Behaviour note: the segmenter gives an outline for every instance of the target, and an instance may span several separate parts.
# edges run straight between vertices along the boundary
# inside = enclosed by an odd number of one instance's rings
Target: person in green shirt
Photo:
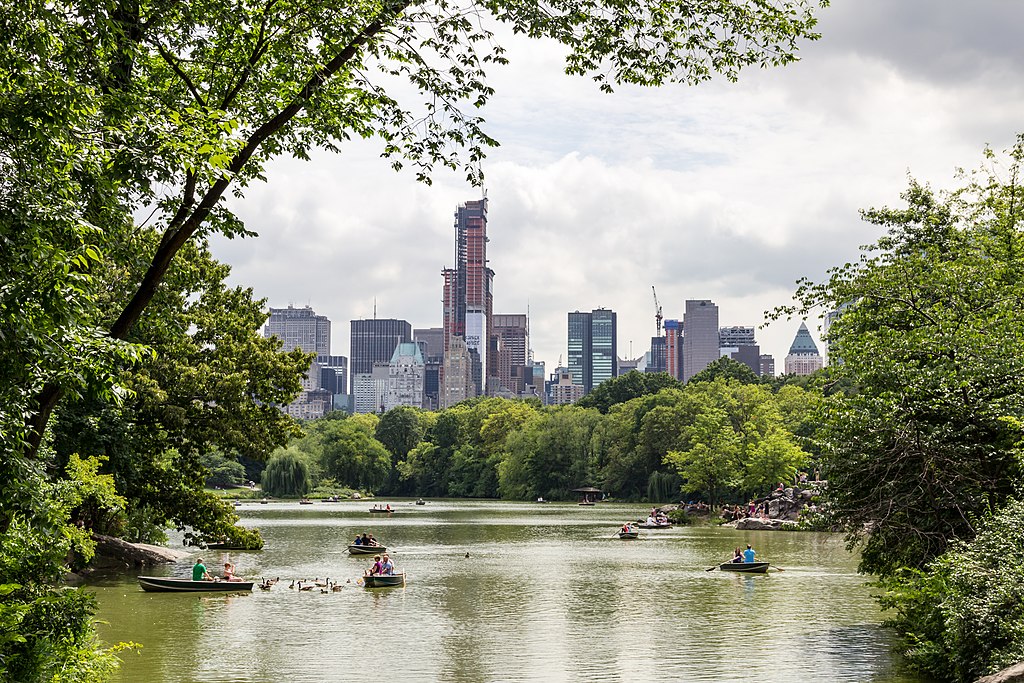
[[[203,563],[201,558],[197,558],[196,562],[192,569],[192,581],[204,581],[213,580],[211,576],[207,573],[207,569]]]

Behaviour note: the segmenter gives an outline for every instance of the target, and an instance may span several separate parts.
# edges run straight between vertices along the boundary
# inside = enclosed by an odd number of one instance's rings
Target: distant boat
[[[583,506],[593,506],[597,504],[593,501],[587,500],[581,500],[578,504],[578,505]]]
[[[206,549],[211,550],[232,550],[237,551],[250,550],[249,548],[228,542],[214,542],[206,544]]]
[[[418,499],[415,503],[417,505],[425,505],[426,503],[427,502],[422,499]]]
[[[255,582],[205,581],[194,581],[186,579],[144,576],[139,576],[138,580],[143,590],[149,592],[220,592],[251,591]]]
[[[405,586],[405,572],[391,575],[369,575],[362,577],[364,583],[364,587],[368,588],[389,587],[400,587]]]
[[[618,533],[619,538],[623,540],[629,540],[638,538],[639,534],[639,529],[634,525],[629,526],[629,531],[620,530]]]
[[[670,522],[662,523],[656,523],[652,524],[647,522],[637,525],[641,529],[668,529],[672,527],[672,525]]]
[[[546,500],[542,497],[538,497],[536,501],[538,503],[547,503],[550,502]]]
[[[763,574],[767,572],[770,563],[766,562],[727,562],[719,565],[720,571],[728,571],[744,573],[750,573]]]
[[[299,502],[300,505],[311,505],[315,502],[314,501],[307,499],[301,499]]]
[[[369,512],[374,513],[391,513],[394,511],[393,510],[385,508],[378,508],[374,507],[369,509]]]
[[[359,545],[349,545],[348,548],[349,553],[353,555],[369,555],[386,552],[388,547],[381,545]]]

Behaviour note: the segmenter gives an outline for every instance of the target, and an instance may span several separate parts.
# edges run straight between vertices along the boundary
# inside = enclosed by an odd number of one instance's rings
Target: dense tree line
[[[790,482],[808,460],[807,441],[796,434],[807,431],[815,395],[796,386],[783,386],[777,393],[756,380],[747,384],[710,373],[684,387],[666,376],[649,379],[636,371],[603,384],[602,411],[582,401],[576,405],[543,407],[536,402],[489,398],[474,399],[437,413],[402,407],[382,415],[332,416],[305,424],[306,435],[273,455],[270,464],[302,457],[313,476],[309,488],[326,479],[330,485],[388,495],[568,500],[573,488],[594,485],[620,499],[676,500],[684,493],[715,503],[762,494],[781,481]],[[727,375],[736,370],[721,364]]]

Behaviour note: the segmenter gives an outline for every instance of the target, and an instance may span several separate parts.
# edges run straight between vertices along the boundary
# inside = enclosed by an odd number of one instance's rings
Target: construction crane
[[[662,329],[663,311],[657,297],[655,286],[652,284],[652,290],[656,311],[655,317],[656,319],[656,324],[657,336],[661,337]]]

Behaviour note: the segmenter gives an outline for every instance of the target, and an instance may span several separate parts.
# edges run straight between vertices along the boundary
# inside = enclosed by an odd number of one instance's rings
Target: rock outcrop
[[[994,674],[977,679],[974,683],[1024,683],[1024,663],[1018,663]]]
[[[92,538],[96,543],[95,557],[92,564],[101,567],[120,567],[131,568],[146,567],[160,564],[177,562],[192,554],[182,550],[177,550],[155,545],[132,543],[116,538],[93,533]]]

